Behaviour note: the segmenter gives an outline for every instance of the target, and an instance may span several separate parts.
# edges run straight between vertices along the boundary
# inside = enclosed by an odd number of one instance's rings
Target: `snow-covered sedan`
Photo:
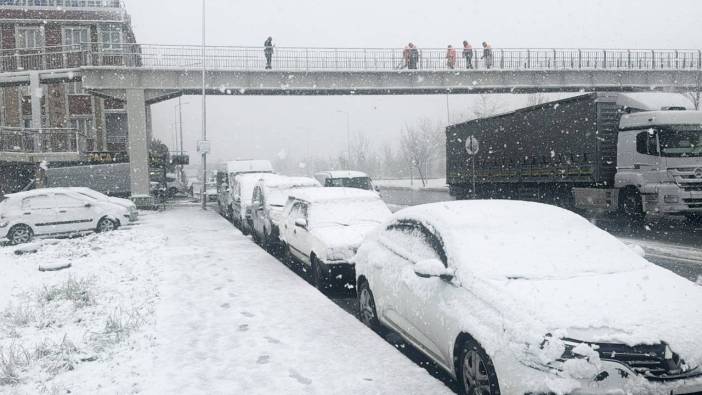
[[[355,280],[352,260],[359,246],[365,237],[391,215],[390,210],[376,193],[353,188],[325,188],[320,187],[292,190],[283,215],[284,219],[281,235],[289,260],[299,261],[310,271],[315,285],[319,290],[325,290],[335,283],[344,284],[353,284]]]
[[[80,233],[89,231],[104,232],[111,231],[117,228],[125,221],[129,221],[130,215],[128,209],[112,202],[97,200],[77,193],[67,188],[47,188],[6,195],[6,199],[0,202],[0,236],[6,237],[13,244],[20,244],[30,242],[34,236],[56,235]]]
[[[365,324],[375,329],[391,328],[451,374],[467,394],[522,394],[529,393],[580,394],[689,394],[702,392],[702,287],[645,260],[631,248],[567,210],[535,203],[499,201],[464,201],[424,205],[400,211],[364,241],[355,257],[360,317]]]
[[[280,223],[284,209],[292,189],[302,188],[321,187],[320,183],[316,180],[312,178],[302,177],[291,177],[275,175],[268,175],[265,179],[261,179],[256,186],[253,193],[251,216],[252,221],[251,226],[253,237],[256,241],[267,249],[274,250],[280,245]]]
[[[81,195],[97,200],[109,202],[113,203],[120,206],[124,207],[128,210],[130,215],[129,220],[132,222],[138,220],[138,210],[134,202],[128,199],[116,197],[109,196],[102,193],[89,188],[81,187],[73,187],[69,188],[66,188]]]

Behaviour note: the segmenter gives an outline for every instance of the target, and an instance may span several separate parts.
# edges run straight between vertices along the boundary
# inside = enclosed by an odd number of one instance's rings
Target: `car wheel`
[[[376,332],[380,332],[382,328],[377,315],[377,312],[373,294],[370,289],[369,285],[367,281],[362,281],[357,292],[357,297],[359,317],[362,323]]]
[[[497,375],[492,361],[483,348],[471,337],[463,341],[458,356],[457,377],[459,381],[459,385],[460,393],[464,395],[499,395],[500,393]]]
[[[642,197],[638,190],[631,189],[627,189],[622,192],[620,199],[620,208],[623,214],[635,223],[639,223],[643,221],[645,217],[645,213],[643,210],[643,204]]]
[[[33,237],[33,232],[30,227],[26,225],[21,224],[17,225],[10,229],[7,236],[13,246],[14,245],[24,244],[30,242]]]
[[[96,231],[99,233],[103,233],[113,231],[117,229],[117,225],[116,221],[106,217],[102,217],[98,223]]]
[[[324,276],[323,269],[323,265],[319,262],[317,258],[313,256],[311,259],[311,264],[312,262],[311,268],[313,283],[317,289],[321,292],[325,292],[327,287],[327,282]]]

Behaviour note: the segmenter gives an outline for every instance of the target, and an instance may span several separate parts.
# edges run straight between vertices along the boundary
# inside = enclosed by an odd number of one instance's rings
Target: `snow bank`
[[[144,215],[139,225],[111,233],[43,245],[35,255],[15,256],[12,248],[0,248],[1,269],[0,284],[0,311],[11,312],[17,321],[13,328],[0,327],[0,344],[6,351],[23,349],[44,356],[35,362],[21,366],[18,385],[0,387],[0,393],[98,393],[271,394],[384,394],[388,393],[431,394],[449,393],[448,389],[304,281],[251,242],[213,212],[204,213],[195,207],[178,207],[169,212]],[[40,273],[35,269],[42,262],[71,262],[72,268],[60,272]],[[39,299],[48,308],[39,309]]]

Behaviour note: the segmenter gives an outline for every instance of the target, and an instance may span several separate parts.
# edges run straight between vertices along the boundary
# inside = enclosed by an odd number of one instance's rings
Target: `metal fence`
[[[82,8],[124,8],[124,3],[120,0],[0,0],[0,7],[5,6],[30,7],[45,7]]]
[[[415,61],[408,62],[402,48],[274,48],[271,65],[273,70],[296,71],[398,71],[413,69],[431,71],[474,70],[674,70],[702,70],[702,50],[629,50],[607,49],[472,49],[468,51],[456,47],[456,62],[449,62],[447,49],[419,49]],[[0,51],[0,71],[42,70],[74,68],[82,66],[169,69],[201,69],[203,60],[202,48],[198,46],[183,46],[87,43],[82,45],[29,49],[6,50]],[[211,47],[205,49],[205,65],[208,70],[262,70],[268,66],[263,47]]]
[[[86,151],[87,136],[74,129],[34,129],[6,128],[4,127],[0,129],[0,152],[25,153],[81,153]]]

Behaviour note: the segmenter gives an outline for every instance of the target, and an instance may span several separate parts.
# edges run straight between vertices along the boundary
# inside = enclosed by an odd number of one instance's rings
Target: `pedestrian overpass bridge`
[[[393,95],[561,92],[598,91],[687,91],[699,89],[702,75],[702,50],[644,50],[578,49],[493,49],[490,57],[481,49],[475,49],[470,64],[462,55],[462,49],[457,49],[457,61],[454,68],[448,66],[446,49],[421,49],[416,69],[406,69],[402,49],[362,48],[275,48],[271,70],[267,70],[263,47],[209,47],[130,44],[105,49],[93,43],[80,45],[22,50],[7,50],[0,52],[0,86],[29,85],[38,93],[41,84],[65,81],[82,81],[84,89],[97,96],[126,101],[129,135],[129,152],[132,164],[132,190],[135,195],[149,195],[147,163],[147,127],[150,105],[182,95],[198,95],[202,93],[202,69],[206,70],[206,91],[208,95]],[[35,126],[41,124],[41,96],[32,94],[32,112]]]

